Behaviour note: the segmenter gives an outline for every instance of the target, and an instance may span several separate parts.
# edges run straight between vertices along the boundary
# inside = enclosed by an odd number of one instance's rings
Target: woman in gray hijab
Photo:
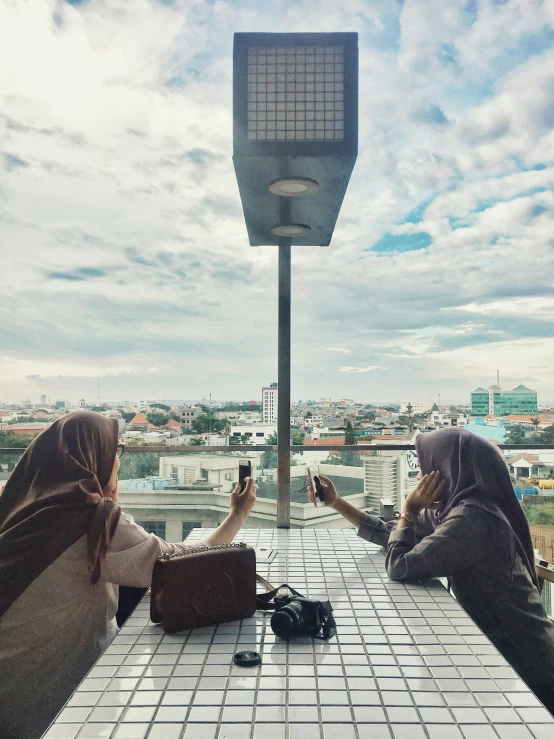
[[[464,429],[449,428],[418,435],[416,443],[422,478],[418,486],[406,497],[396,531],[392,531],[382,520],[354,508],[338,496],[331,480],[321,477],[326,502],[356,526],[360,537],[387,547],[386,566],[390,579],[402,581],[433,577],[448,577],[457,600],[550,711],[554,714],[554,625],[548,618],[540,597],[534,563],[534,555],[528,523],[512,485],[506,463],[499,450],[490,442]]]

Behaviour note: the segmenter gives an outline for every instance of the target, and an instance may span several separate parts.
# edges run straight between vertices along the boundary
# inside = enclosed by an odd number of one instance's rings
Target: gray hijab
[[[495,540],[495,545],[511,575],[513,569],[516,551],[520,554],[534,583],[538,586],[534,562],[534,554],[528,522],[520,503],[517,498],[511,481],[507,464],[498,448],[487,440],[463,428],[453,427],[422,434],[415,439],[422,475],[438,469],[445,484],[445,488],[440,506],[435,517],[435,524],[440,526],[453,508],[462,505],[476,506],[489,514],[491,522],[491,534]]]

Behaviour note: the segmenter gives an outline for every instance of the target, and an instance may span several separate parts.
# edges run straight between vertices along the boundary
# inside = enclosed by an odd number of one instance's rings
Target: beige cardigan
[[[46,569],[9,608],[0,619],[0,737],[14,739],[34,739],[42,734],[117,632],[115,616],[117,608],[118,585],[149,587],[154,561],[163,554],[174,552],[174,547],[137,525],[131,516],[122,514],[102,568],[102,578],[95,586],[91,585],[87,570],[86,536],[81,538]]]

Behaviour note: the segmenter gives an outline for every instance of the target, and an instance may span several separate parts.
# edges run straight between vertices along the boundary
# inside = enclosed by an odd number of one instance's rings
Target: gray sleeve
[[[396,525],[396,521],[392,521],[387,523],[380,518],[364,512],[358,532],[358,536],[365,540],[379,545],[384,547],[388,544],[390,532]]]
[[[410,527],[403,528],[392,533],[389,538],[386,566],[389,577],[394,580],[409,580],[434,577],[446,577],[486,559],[492,552],[492,543],[486,522],[481,515],[475,515],[475,508],[460,507],[453,510],[446,520],[433,533],[417,543],[414,529]]]
[[[386,547],[389,542],[389,536],[397,527],[397,520],[386,522],[382,519],[376,516],[364,512],[358,533],[358,536],[370,542]],[[415,536],[418,541],[433,533],[434,529],[432,522],[432,515],[430,511],[423,511],[418,515],[415,527]]]

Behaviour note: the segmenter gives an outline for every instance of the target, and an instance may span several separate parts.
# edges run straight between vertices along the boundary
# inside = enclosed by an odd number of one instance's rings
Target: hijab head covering
[[[445,485],[434,521],[440,525],[453,508],[462,505],[476,506],[494,517],[491,532],[495,540],[495,545],[511,574],[513,568],[516,550],[520,555],[534,583],[538,586],[534,562],[534,552],[527,518],[517,498],[511,481],[507,464],[499,449],[489,441],[463,428],[451,427],[419,435],[415,441],[422,475],[438,470]]]
[[[119,430],[118,419],[104,417],[96,413],[83,411],[64,415],[35,438],[17,463],[0,496],[0,616],[50,564],[82,536],[87,535],[88,569],[92,585],[99,581],[103,561],[119,520],[121,509],[112,499],[104,496],[103,490],[109,482],[116,458]]]

